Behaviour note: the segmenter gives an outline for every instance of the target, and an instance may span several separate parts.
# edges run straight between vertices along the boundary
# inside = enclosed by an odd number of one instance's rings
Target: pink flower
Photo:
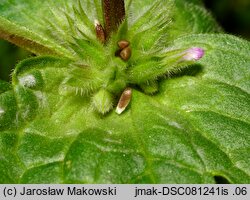
[[[201,48],[197,47],[193,47],[191,48],[190,48],[185,51],[184,50],[184,54],[182,58],[185,61],[196,61],[200,59],[204,56],[204,50]]]

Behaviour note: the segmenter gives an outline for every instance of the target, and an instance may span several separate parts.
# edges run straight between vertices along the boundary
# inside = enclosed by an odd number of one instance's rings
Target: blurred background
[[[221,25],[226,33],[235,34],[233,35],[239,36],[248,40],[250,40],[250,0],[204,0],[205,5],[213,14],[213,15]],[[13,68],[19,61],[23,59],[31,56],[31,54],[7,42],[0,39],[0,79],[8,81],[10,80],[10,75]]]
[[[250,40],[250,0],[204,0],[205,5],[209,11],[210,10],[213,14],[213,15],[224,29],[225,32],[228,33]]]

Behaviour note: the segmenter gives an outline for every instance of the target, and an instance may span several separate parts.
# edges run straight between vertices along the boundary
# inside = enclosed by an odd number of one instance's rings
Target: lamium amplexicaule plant
[[[39,0],[0,0],[0,37],[13,43],[31,52],[35,55],[17,64],[11,76],[11,84],[0,80],[0,183],[250,183],[250,43],[244,39],[224,33],[200,0]]]

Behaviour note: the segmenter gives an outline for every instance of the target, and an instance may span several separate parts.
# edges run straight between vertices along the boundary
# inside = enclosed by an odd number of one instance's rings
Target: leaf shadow
[[[226,178],[220,175],[215,175],[217,176],[214,176],[215,183],[218,184],[230,184],[230,181]]]
[[[192,64],[194,65],[189,65],[189,66],[184,68],[179,71],[175,72],[171,74],[171,78],[177,77],[176,78],[184,76],[200,76],[198,75],[202,74],[204,67],[200,64]]]

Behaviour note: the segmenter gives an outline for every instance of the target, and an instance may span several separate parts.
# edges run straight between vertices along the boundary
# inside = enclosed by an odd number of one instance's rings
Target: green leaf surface
[[[198,4],[197,1],[187,1],[177,0],[175,4],[173,15],[174,22],[171,29],[168,31],[169,35],[167,36],[174,40],[176,37],[192,33],[217,33],[222,32],[222,28],[217,24],[215,20],[209,12],[203,7]]]
[[[94,22],[96,19],[103,23],[102,14],[102,8],[101,1],[79,0],[80,4],[76,1],[70,0],[65,1],[61,0],[51,1],[53,0],[43,1],[39,0],[35,1],[29,0],[2,0],[0,3],[0,37],[28,50],[38,55],[58,55],[70,58],[74,58],[74,52],[69,44],[74,42],[74,38],[81,38],[85,36],[89,39],[95,39],[95,31]],[[138,28],[138,23],[144,25],[144,31],[148,29],[153,29],[150,33],[153,41],[158,38],[154,36],[164,35],[168,32],[167,41],[185,33],[193,33],[216,32],[220,29],[209,13],[204,9],[200,0],[184,1],[177,0],[157,1],[153,2],[148,0],[146,1],[125,1],[127,9],[129,9],[128,16],[128,22],[130,30]],[[152,26],[147,27],[148,20],[153,21],[152,15],[146,15],[145,13],[150,11],[153,5],[159,5],[154,7],[157,11],[162,10],[155,16],[156,10],[154,11],[153,15],[159,22],[161,18],[167,21],[163,24],[159,24],[162,30],[157,33]],[[166,22],[172,25],[171,31],[166,31],[165,31]],[[172,17],[175,18],[174,23],[170,23]],[[142,16],[142,20],[133,23]],[[143,34],[137,36],[143,39]],[[152,31],[156,33],[153,36]]]
[[[216,177],[222,178],[231,183],[250,183],[250,68],[250,42],[225,34],[215,34],[221,30],[209,13],[203,8],[200,0],[177,1],[126,1],[127,19],[105,47],[96,40],[93,21],[97,18],[102,24],[101,1],[85,1],[79,4],[74,1],[61,1],[1,0],[0,5],[0,36],[21,46],[25,46],[30,51],[43,56],[27,59],[17,65],[12,76],[12,85],[0,80],[0,183],[216,183]],[[122,74],[120,68],[124,69],[128,66],[140,74],[144,66],[152,73],[152,66],[156,66],[155,71],[165,69],[157,69],[160,60],[157,53],[171,55],[165,61],[176,62],[171,56],[176,52],[180,53],[194,47],[202,48],[205,52],[204,57],[194,64],[179,70],[169,71],[168,77],[161,77],[156,73],[158,80],[146,78],[153,85],[148,85],[154,95],[144,94],[134,83],[141,83],[139,79],[131,84],[133,89],[131,102],[123,114],[117,115],[114,110],[107,112],[119,100],[119,91],[127,85],[126,74]],[[114,56],[117,49],[116,42],[126,36],[131,43],[132,57],[127,63]],[[105,116],[96,110],[96,103],[99,107]],[[95,91],[101,87],[105,90]],[[156,94],[159,83],[159,90]]]
[[[105,116],[94,112],[89,98],[73,95],[62,96],[60,86],[73,69],[68,60],[49,57],[34,58],[24,61],[17,66],[13,76],[13,89],[7,84],[1,82],[0,106],[1,110],[1,132],[0,136],[1,158],[0,170],[2,175],[0,182],[5,183],[148,183],[215,183],[214,176],[222,176],[232,183],[250,183],[249,163],[250,139],[249,133],[250,127],[249,81],[249,43],[236,37],[225,35],[207,35],[201,34],[187,36],[175,40],[172,44],[172,48],[187,47],[198,45],[205,49],[206,55],[197,65],[191,66],[189,70],[197,73],[184,76],[175,76],[162,82],[160,86],[160,92],[154,96],[145,95],[139,91],[134,90],[132,100],[128,110],[120,116],[113,112]],[[234,60],[228,61],[233,56]]]
[[[23,47],[32,52],[39,55],[63,55],[67,57],[72,57],[72,52],[69,51],[66,46],[62,44],[65,38],[62,38],[62,33],[64,37],[66,37],[62,30],[69,29],[69,24],[66,17],[66,14],[70,6],[72,7],[72,1],[63,1],[59,0],[55,1],[34,1],[4,0],[0,2],[0,37],[1,37],[22,47]],[[90,6],[88,1],[86,8]],[[61,15],[58,15],[59,11]]]

